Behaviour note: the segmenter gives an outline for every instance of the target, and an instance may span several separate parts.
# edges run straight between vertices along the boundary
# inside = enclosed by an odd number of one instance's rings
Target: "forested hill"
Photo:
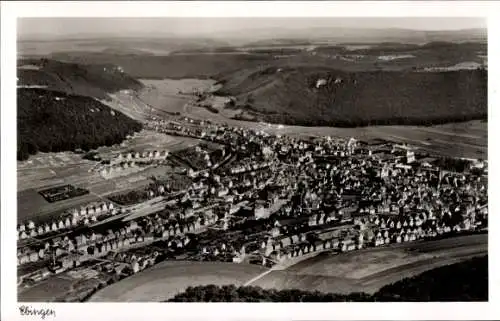
[[[136,90],[143,88],[142,83],[130,76],[119,66],[108,64],[84,64],[68,63],[47,59],[22,59],[17,62],[18,84],[19,87],[41,87],[50,90],[60,91],[65,93],[93,97],[101,99],[107,98],[108,93],[129,89]]]
[[[237,97],[234,108],[242,111],[240,118],[244,119],[294,125],[351,127],[373,125],[427,125],[476,119],[487,119],[487,70],[466,70],[438,72],[386,71],[351,72],[306,66],[301,67],[280,68],[272,67],[227,75],[220,80],[224,87],[217,94]]]
[[[126,136],[142,129],[142,125],[119,112],[104,105],[95,99],[90,97],[71,95],[61,92],[36,88],[18,88],[17,94],[18,134],[17,159],[23,160],[38,152],[50,152],[71,151],[78,149],[88,150],[104,145],[109,146],[123,141]]]

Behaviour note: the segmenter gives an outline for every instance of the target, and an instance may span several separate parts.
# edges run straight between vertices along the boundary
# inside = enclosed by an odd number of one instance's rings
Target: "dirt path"
[[[258,275],[245,283],[244,286],[248,286],[270,273],[274,270],[274,268],[270,268],[270,269]]]

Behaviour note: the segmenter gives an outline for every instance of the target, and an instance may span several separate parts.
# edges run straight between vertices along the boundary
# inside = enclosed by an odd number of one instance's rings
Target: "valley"
[[[17,229],[18,297],[22,301],[91,302],[145,302],[170,300],[190,287],[208,285],[249,285],[278,290],[297,289],[348,294],[354,292],[375,293],[385,286],[432,269],[487,255],[488,229],[488,77],[486,43],[473,32],[467,37],[428,33],[424,42],[419,34],[399,39],[396,31],[367,42],[363,35],[326,40],[322,38],[265,39],[243,42],[202,39],[73,39],[57,43],[21,41],[18,63]]]

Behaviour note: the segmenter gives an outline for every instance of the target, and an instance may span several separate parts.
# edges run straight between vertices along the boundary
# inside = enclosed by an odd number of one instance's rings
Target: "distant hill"
[[[253,46],[258,44],[260,46],[271,46],[277,43],[283,43],[287,40],[292,39],[298,39],[303,43],[307,42],[314,43],[320,42],[337,43],[356,42],[369,43],[392,42],[399,42],[417,44],[436,41],[463,42],[466,41],[487,41],[487,29],[472,29],[435,31],[415,30],[396,28],[384,28],[380,29],[366,28],[319,27],[299,29],[295,28],[280,28],[276,29],[262,28],[257,28],[250,30],[240,31],[230,31],[218,36],[225,37],[236,38],[238,35],[244,39],[252,38],[256,40],[248,41],[245,45]]]
[[[277,46],[306,46],[314,44],[314,41],[312,41],[308,39],[286,38],[282,39],[278,39],[272,38],[274,39],[267,39],[255,41],[244,44],[244,47],[250,48],[255,47],[259,47],[268,46],[272,47]]]
[[[72,95],[57,91],[34,88],[19,88],[17,92],[17,117],[18,123],[17,160],[24,160],[38,152],[49,152],[72,151],[78,149],[89,150],[105,145],[110,146],[124,140],[126,136],[142,129],[142,125],[138,122],[129,118],[121,113],[108,107],[91,97]]]
[[[224,85],[217,94],[237,97],[234,108],[243,111],[238,118],[242,119],[298,125],[314,125],[347,127],[373,125],[406,124],[432,124],[475,119],[487,119],[487,72],[483,70],[464,70],[445,72],[381,71],[353,72],[330,69],[323,66],[276,67],[272,66],[265,68],[253,68],[221,76],[219,81]]]
[[[235,71],[239,69],[268,62],[270,58],[266,55],[220,54],[175,54],[167,56],[143,56],[119,55],[100,52],[58,52],[50,56],[57,60],[71,63],[86,64],[115,64],[123,67],[126,73],[136,78],[160,79],[169,78],[173,79],[188,78],[195,78],[204,79],[209,78],[219,73],[226,73]]]
[[[155,37],[144,33],[143,35],[127,36],[120,35],[116,36],[88,35],[59,38],[51,38],[40,35],[22,39],[18,39],[18,54],[21,56],[49,56],[53,53],[62,51],[67,52],[79,52],[83,51],[96,52],[115,50],[121,53],[125,51],[131,53],[139,55],[155,53],[167,54],[173,51],[193,50],[205,48],[211,48],[229,46],[228,42],[204,38],[187,38],[167,36],[159,37]]]
[[[130,56],[137,55],[149,56],[153,55],[153,53],[146,50],[142,50],[138,49],[130,48],[124,46],[122,47],[110,47],[102,50],[101,52],[109,54],[124,55],[132,55]]]
[[[143,84],[130,76],[118,66],[110,63],[106,64],[96,64],[90,65],[73,63],[69,63],[48,59],[22,59],[18,61],[17,70],[18,76],[18,86],[39,86],[49,90],[54,90],[76,95],[88,96],[103,99],[107,98],[109,93],[127,89],[137,90],[143,88]]]
[[[321,53],[344,54],[348,54],[369,55],[376,56],[388,54],[411,54],[419,57],[423,59],[433,56],[445,61],[468,60],[474,59],[480,51],[486,54],[487,50],[487,43],[473,42],[467,42],[459,43],[440,41],[435,41],[422,44],[396,43],[392,42],[386,42],[374,44],[360,43],[349,44],[327,45],[318,46],[315,51]],[[364,44],[366,48],[357,48],[349,49],[355,46],[363,47]]]

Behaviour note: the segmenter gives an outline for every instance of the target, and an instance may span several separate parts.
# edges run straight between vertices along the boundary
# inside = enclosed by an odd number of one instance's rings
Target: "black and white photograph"
[[[17,199],[8,228],[16,238],[9,246],[15,248],[17,263],[2,258],[2,269],[10,263],[16,274],[16,303],[239,302],[310,303],[369,302],[489,302],[488,225],[488,35],[488,20],[485,16],[373,17],[363,16],[277,17],[148,17],[131,15],[127,17],[17,17],[15,69],[15,131],[9,132],[16,182],[8,186]],[[25,314],[37,314],[25,305]]]

